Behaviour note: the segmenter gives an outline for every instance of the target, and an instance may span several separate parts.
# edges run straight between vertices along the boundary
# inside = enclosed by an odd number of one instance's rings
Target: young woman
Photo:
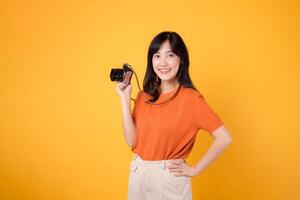
[[[125,86],[120,82],[117,83],[116,91],[120,95],[122,104],[122,118],[125,140],[130,147],[134,154],[133,158],[130,164],[130,174],[128,184],[128,200],[192,200],[191,178],[201,173],[232,141],[230,135],[219,116],[215,113],[192,83],[189,73],[189,58],[187,49],[181,37],[176,32],[160,32],[151,42],[148,53],[148,60],[146,72],[143,84],[143,91],[139,92],[135,100],[132,114],[130,101],[131,85]],[[199,128],[207,131],[214,139],[213,143],[206,154],[199,160],[195,166],[191,166],[185,160],[192,150]]]

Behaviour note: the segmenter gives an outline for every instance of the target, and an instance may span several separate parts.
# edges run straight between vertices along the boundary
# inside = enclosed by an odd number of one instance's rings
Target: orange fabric
[[[202,129],[206,131],[210,134],[217,128],[224,124],[219,117],[207,103],[202,95],[197,91],[193,89],[181,86],[180,90],[176,97],[168,103],[160,105],[151,105],[144,101],[152,97],[144,92],[138,93],[135,101],[132,116],[136,126],[136,141],[131,150],[145,160],[159,160],[187,158],[193,147],[198,130]],[[176,92],[177,88],[168,93],[161,94],[156,103],[162,102],[169,98]]]

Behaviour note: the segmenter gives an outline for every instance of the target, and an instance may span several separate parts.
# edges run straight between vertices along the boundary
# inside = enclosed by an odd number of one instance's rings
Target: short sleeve
[[[139,91],[135,99],[134,104],[133,110],[132,113],[132,118],[135,124],[136,121],[136,118],[138,110],[139,105],[138,107],[141,97],[141,91]]]
[[[222,120],[220,118],[214,111],[206,101],[203,96],[199,93],[196,98],[196,102],[194,106],[194,115],[197,127],[204,130],[210,134],[212,134],[212,132],[223,124]]]

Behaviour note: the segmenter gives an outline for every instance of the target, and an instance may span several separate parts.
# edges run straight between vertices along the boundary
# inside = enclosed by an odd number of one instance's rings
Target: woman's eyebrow
[[[165,52],[167,53],[172,52],[170,49],[169,51]],[[157,53],[160,53],[160,51],[157,51]]]

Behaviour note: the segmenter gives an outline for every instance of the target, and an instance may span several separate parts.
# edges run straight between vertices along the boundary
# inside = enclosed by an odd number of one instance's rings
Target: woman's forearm
[[[124,137],[127,144],[131,147],[135,142],[135,134],[136,128],[132,118],[131,109],[131,104],[130,99],[121,99],[122,109],[122,121]]]
[[[194,167],[194,169],[198,175],[201,172],[219,156],[222,152],[230,143],[231,142],[225,142],[224,140],[220,139],[215,139],[214,141],[206,153],[197,163]]]

